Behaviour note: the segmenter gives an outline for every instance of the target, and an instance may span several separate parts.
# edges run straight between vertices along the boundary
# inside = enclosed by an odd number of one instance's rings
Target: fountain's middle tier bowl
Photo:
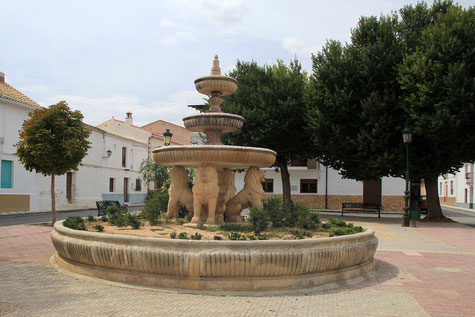
[[[161,147],[153,150],[153,157],[156,163],[166,166],[176,166],[181,165],[187,167],[196,167],[206,165],[212,165],[217,167],[234,168],[247,168],[251,166],[264,167],[270,167],[275,161],[277,153],[269,149],[253,147],[234,146],[222,145],[187,145],[185,146],[173,146]]]
[[[187,129],[194,132],[203,132],[207,130],[221,130],[223,133],[237,131],[242,128],[244,122],[244,118],[238,115],[226,113],[214,112],[204,113],[190,116],[183,118],[184,124]]]

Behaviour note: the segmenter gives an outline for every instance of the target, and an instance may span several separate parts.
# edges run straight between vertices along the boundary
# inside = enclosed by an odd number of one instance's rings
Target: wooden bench
[[[118,202],[120,201],[108,200],[103,200],[101,201],[96,201],[96,205],[98,213],[98,216],[105,216],[107,212],[106,211],[109,206],[115,206],[119,207],[119,210],[123,210],[125,211],[127,210],[127,206],[126,204],[122,205]]]
[[[381,205],[377,204],[357,203],[342,203],[342,211],[341,216],[343,216],[345,211],[350,212],[377,212],[378,214],[378,218],[380,218],[381,212]]]

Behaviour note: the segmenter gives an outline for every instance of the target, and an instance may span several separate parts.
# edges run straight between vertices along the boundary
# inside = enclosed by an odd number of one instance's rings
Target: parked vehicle
[[[427,214],[427,197],[425,195],[421,195],[420,198],[420,209],[421,213]]]

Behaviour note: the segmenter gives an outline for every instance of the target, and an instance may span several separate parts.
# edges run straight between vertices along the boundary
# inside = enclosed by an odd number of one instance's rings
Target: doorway
[[[124,178],[124,188],[123,192],[124,196],[124,202],[128,202],[128,188],[129,180],[128,178]]]
[[[363,181],[363,203],[368,204],[376,204],[381,205],[382,201],[382,184],[381,179],[376,179],[378,180],[367,180]]]

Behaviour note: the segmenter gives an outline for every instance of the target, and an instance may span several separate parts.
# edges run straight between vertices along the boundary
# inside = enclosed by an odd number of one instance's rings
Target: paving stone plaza
[[[310,294],[254,297],[238,296],[214,296],[202,294],[190,294],[156,289],[142,288],[106,282],[100,280],[64,274],[49,265],[49,258],[55,253],[50,238],[51,227],[18,225],[0,228],[0,316],[475,316],[475,238],[474,229],[457,223],[427,224],[418,221],[417,227],[401,227],[399,218],[384,216],[379,220],[373,216],[363,217],[344,216],[344,220],[375,229],[380,244],[375,255],[377,270],[362,278],[357,278],[340,285],[329,285],[325,288],[316,289]]]

